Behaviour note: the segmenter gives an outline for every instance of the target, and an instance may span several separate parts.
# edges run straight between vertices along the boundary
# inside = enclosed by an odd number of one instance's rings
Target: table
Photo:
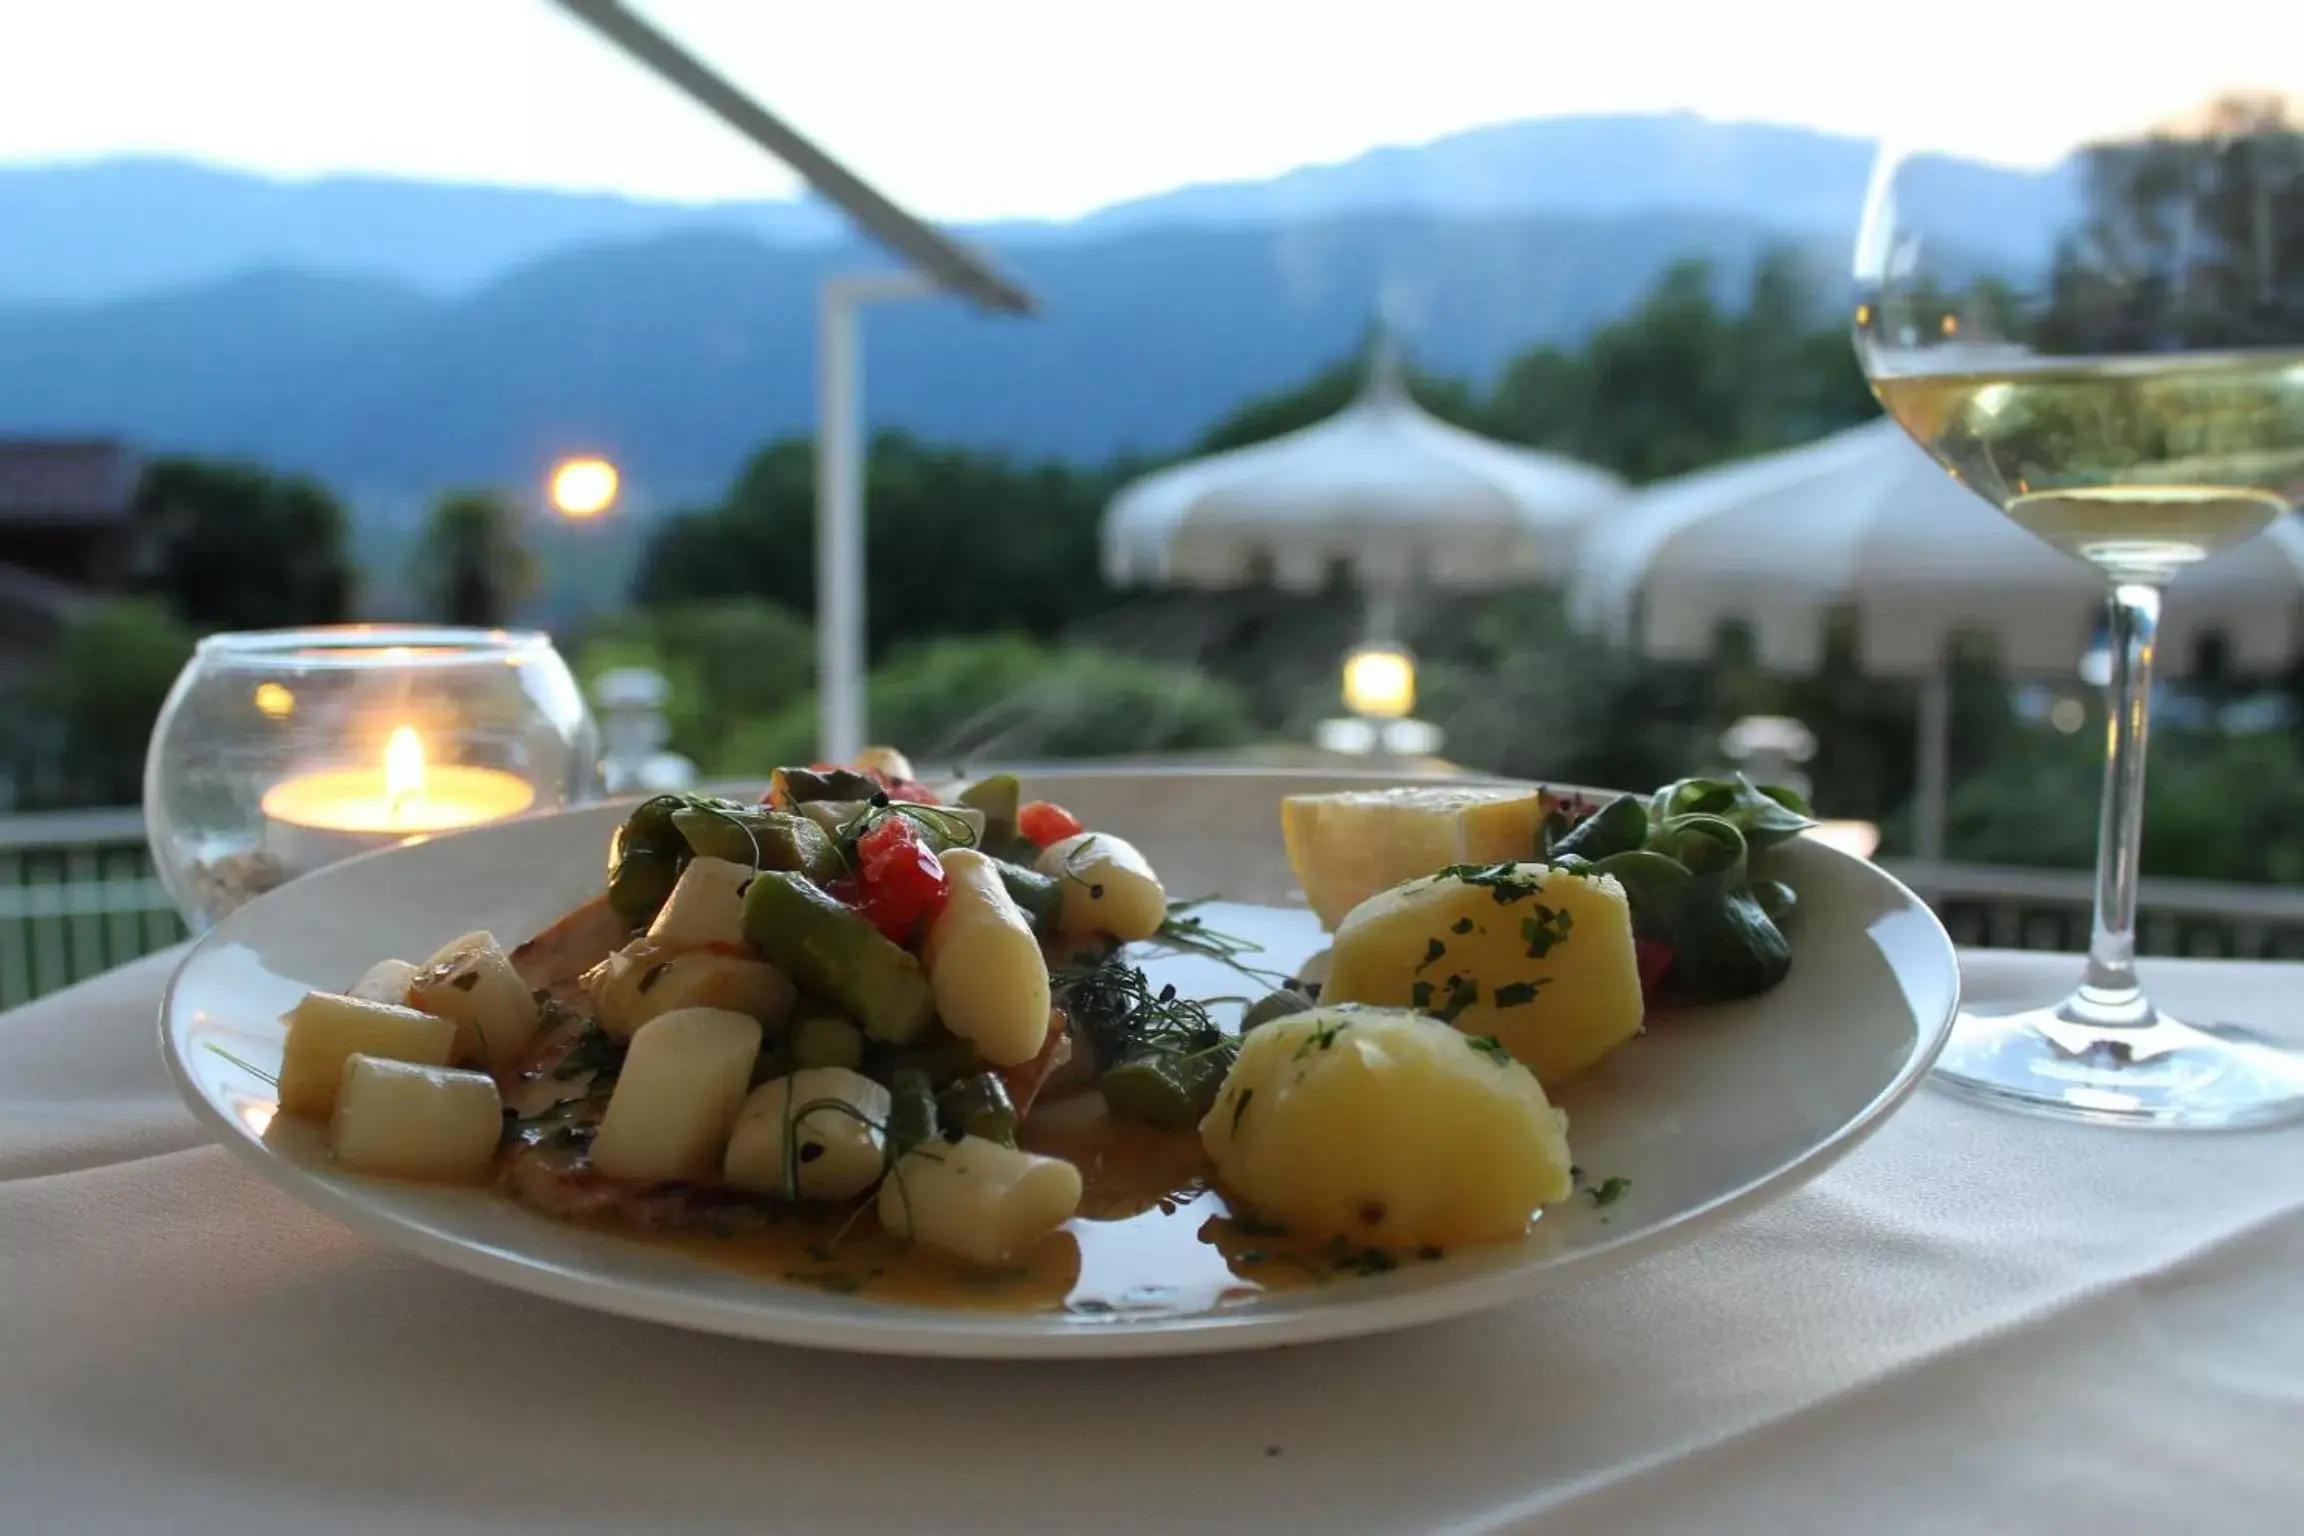
[[[1026,1366],[855,1359],[680,1333],[500,1290],[382,1249],[301,1208],[203,1142],[158,1062],[152,1019],[173,951],[0,1017],[0,1531],[73,1533],[895,1531],[2086,1531],[2298,1531],[2304,1512],[2304,1131],[2204,1136],[2108,1132],[1996,1114],[1926,1090],[1833,1173],[1756,1215],[1535,1303],[1390,1337],[1226,1358]],[[2273,1015],[2297,1039],[2304,967],[2164,961],[2146,978],[2192,1018]],[[2046,993],[2071,974],[2069,958],[1978,953],[1963,957],[1971,997]]]

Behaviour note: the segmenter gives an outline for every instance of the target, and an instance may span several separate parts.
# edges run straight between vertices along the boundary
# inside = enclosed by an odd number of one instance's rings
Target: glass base
[[[2059,1005],[2002,1013],[1961,1012],[1932,1075],[1937,1085],[1999,1107],[2099,1123],[2175,1129],[2220,1129],[2265,1126],[2304,1116],[2304,1052],[2283,1048],[2237,1026],[2190,1026],[2158,1012],[2135,992],[2108,994],[2083,987]]]

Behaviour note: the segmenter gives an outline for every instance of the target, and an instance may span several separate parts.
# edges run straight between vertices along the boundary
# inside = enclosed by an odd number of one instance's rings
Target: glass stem
[[[2146,582],[2117,582],[2109,598],[2111,667],[2108,691],[2107,760],[2099,829],[2091,945],[2079,1003],[2096,1023],[2148,1024],[2151,1016],[2135,978],[2135,923],[2139,877],[2152,664],[2162,604],[2162,589]]]

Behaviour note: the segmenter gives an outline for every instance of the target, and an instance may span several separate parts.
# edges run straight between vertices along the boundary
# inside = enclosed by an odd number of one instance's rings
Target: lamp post
[[[938,284],[915,270],[836,274],[825,280],[820,291],[817,458],[818,638],[819,746],[825,761],[847,762],[863,747],[866,724],[864,683],[865,641],[865,452],[863,422],[863,363],[858,312],[865,304],[920,299],[936,293]]]

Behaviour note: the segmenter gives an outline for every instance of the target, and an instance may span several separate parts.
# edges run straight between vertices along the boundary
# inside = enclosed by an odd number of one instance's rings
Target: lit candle
[[[426,764],[421,738],[412,727],[402,726],[391,733],[377,768],[320,771],[295,777],[275,785],[262,796],[266,849],[290,875],[304,873],[353,854],[418,837],[472,826],[518,814],[533,804],[533,787],[515,775],[490,768]]]

